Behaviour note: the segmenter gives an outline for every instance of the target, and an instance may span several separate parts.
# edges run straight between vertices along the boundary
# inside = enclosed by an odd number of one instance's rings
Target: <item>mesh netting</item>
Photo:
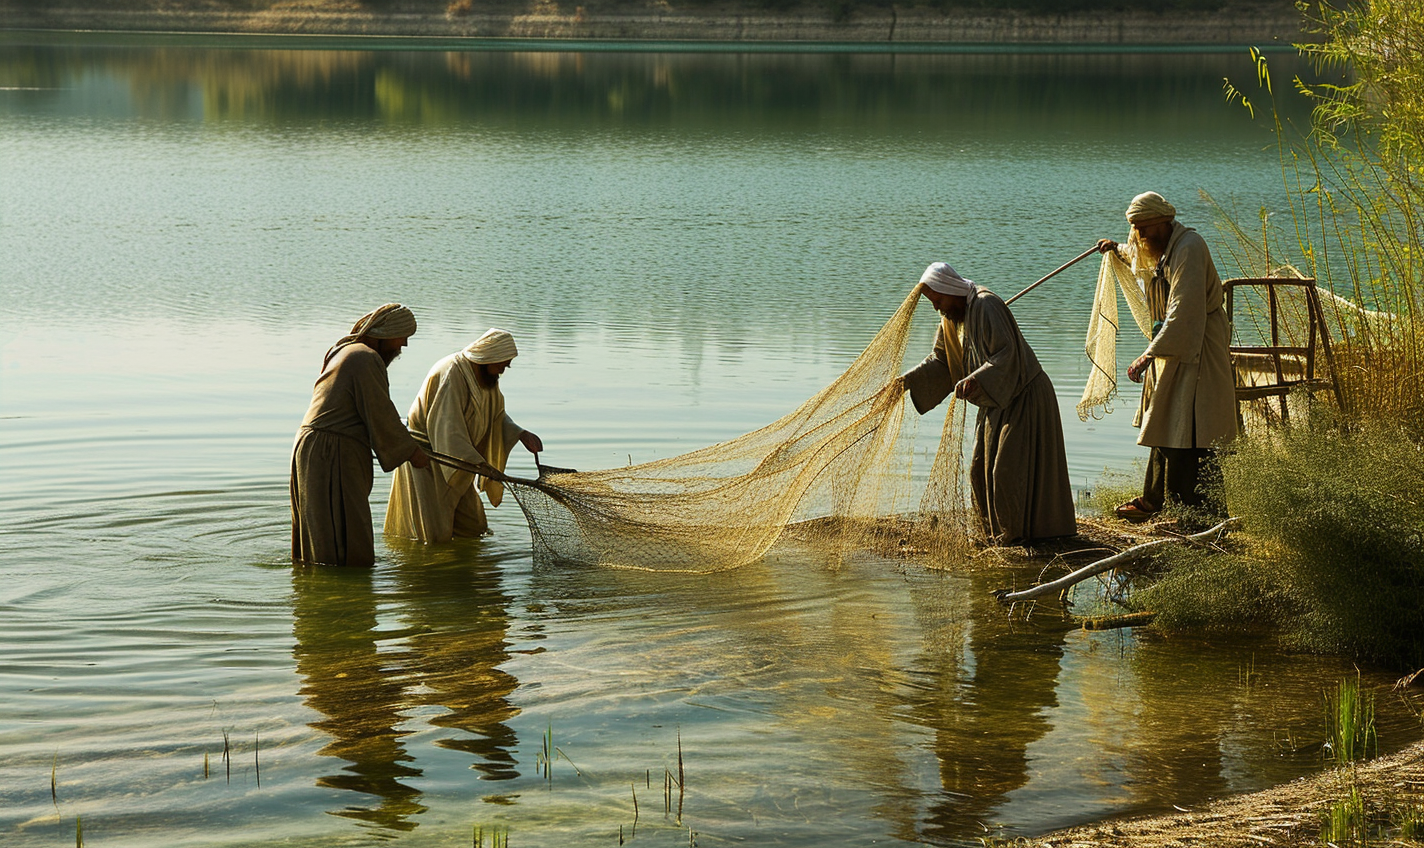
[[[543,476],[537,481],[514,481],[508,486],[526,515],[537,555],[552,560],[651,570],[711,571],[737,567],[760,559],[780,540],[845,549],[891,546],[943,561],[967,546],[970,515],[964,495],[962,451],[963,405],[949,402],[938,448],[928,476],[914,473],[915,429],[905,425],[907,400],[900,380],[912,318],[919,297],[917,287],[845,372],[793,412],[760,430],[687,454],[624,468]]]

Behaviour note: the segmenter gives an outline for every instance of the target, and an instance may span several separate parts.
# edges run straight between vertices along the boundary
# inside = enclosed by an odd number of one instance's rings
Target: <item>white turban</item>
[[[490,364],[510,361],[518,354],[514,339],[508,331],[497,328],[491,328],[463,351],[464,356],[478,364]]]
[[[1149,191],[1138,195],[1133,198],[1126,211],[1126,218],[1131,223],[1145,223],[1174,218],[1177,210],[1158,193]]]
[[[943,262],[935,262],[928,266],[920,279],[920,283],[941,294],[956,296],[966,296],[974,289],[974,283],[958,274],[951,266]]]

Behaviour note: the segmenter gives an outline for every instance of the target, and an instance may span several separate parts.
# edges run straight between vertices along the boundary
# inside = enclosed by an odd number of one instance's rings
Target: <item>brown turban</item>
[[[376,339],[406,338],[414,334],[417,328],[416,320],[411,310],[400,304],[388,303],[365,315],[353,325],[350,333],[342,338],[328,350],[323,362],[323,370],[334,354],[343,347],[365,337]]]

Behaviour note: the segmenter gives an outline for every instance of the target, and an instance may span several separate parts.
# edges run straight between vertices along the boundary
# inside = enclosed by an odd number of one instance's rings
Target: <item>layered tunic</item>
[[[967,399],[978,407],[971,472],[973,500],[986,536],[995,543],[1010,544],[1076,534],[1076,524],[1059,411],[1054,388],[1004,302],[991,292],[975,287],[968,296],[962,333],[948,321],[942,321],[932,354],[903,377],[917,411],[923,414],[947,398],[963,376],[974,376],[979,390]],[[951,353],[957,347],[963,347],[961,356]]]
[[[390,399],[386,364],[379,354],[364,344],[350,342],[333,353],[315,383],[313,397],[295,441],[291,467],[292,555],[294,561],[340,565],[373,565],[374,543],[369,498],[373,481],[372,452],[386,472],[408,461],[417,447]]]
[[[411,431],[426,439],[434,452],[446,454],[473,464],[486,463],[503,472],[511,448],[524,431],[506,415],[504,397],[497,383],[486,387],[477,380],[475,364],[462,350],[435,363],[408,414]],[[477,537],[489,531],[479,491],[483,491],[492,506],[499,506],[504,491],[500,482],[432,462],[425,470],[405,465],[396,470],[385,523],[385,533],[428,542],[448,541],[454,536]]]
[[[1231,325],[1223,308],[1224,290],[1206,243],[1196,231],[1176,221],[1160,266],[1168,287],[1163,324],[1144,352],[1153,357],[1139,412],[1139,445],[1163,448],[1207,448],[1232,440],[1238,431],[1234,380],[1230,356]]]

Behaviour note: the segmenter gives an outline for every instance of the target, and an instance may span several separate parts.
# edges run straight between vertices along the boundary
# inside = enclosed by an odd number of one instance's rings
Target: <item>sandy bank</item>
[[[0,28],[270,34],[401,36],[578,40],[756,42],[820,42],[891,45],[938,44],[1015,44],[1044,46],[1135,45],[1284,45],[1301,38],[1299,14],[1288,5],[1238,5],[1212,12],[1130,13],[1082,12],[1054,15],[1007,11],[938,10],[924,7],[857,9],[838,20],[828,2],[775,12],[732,5],[676,8],[665,2],[624,3],[605,7],[565,5],[536,0],[528,4],[501,6],[478,5],[479,11],[461,12],[462,4],[375,12],[358,5],[315,2],[278,4],[263,10],[240,11],[213,5],[167,4],[160,8],[111,8],[8,0],[0,3]]]

